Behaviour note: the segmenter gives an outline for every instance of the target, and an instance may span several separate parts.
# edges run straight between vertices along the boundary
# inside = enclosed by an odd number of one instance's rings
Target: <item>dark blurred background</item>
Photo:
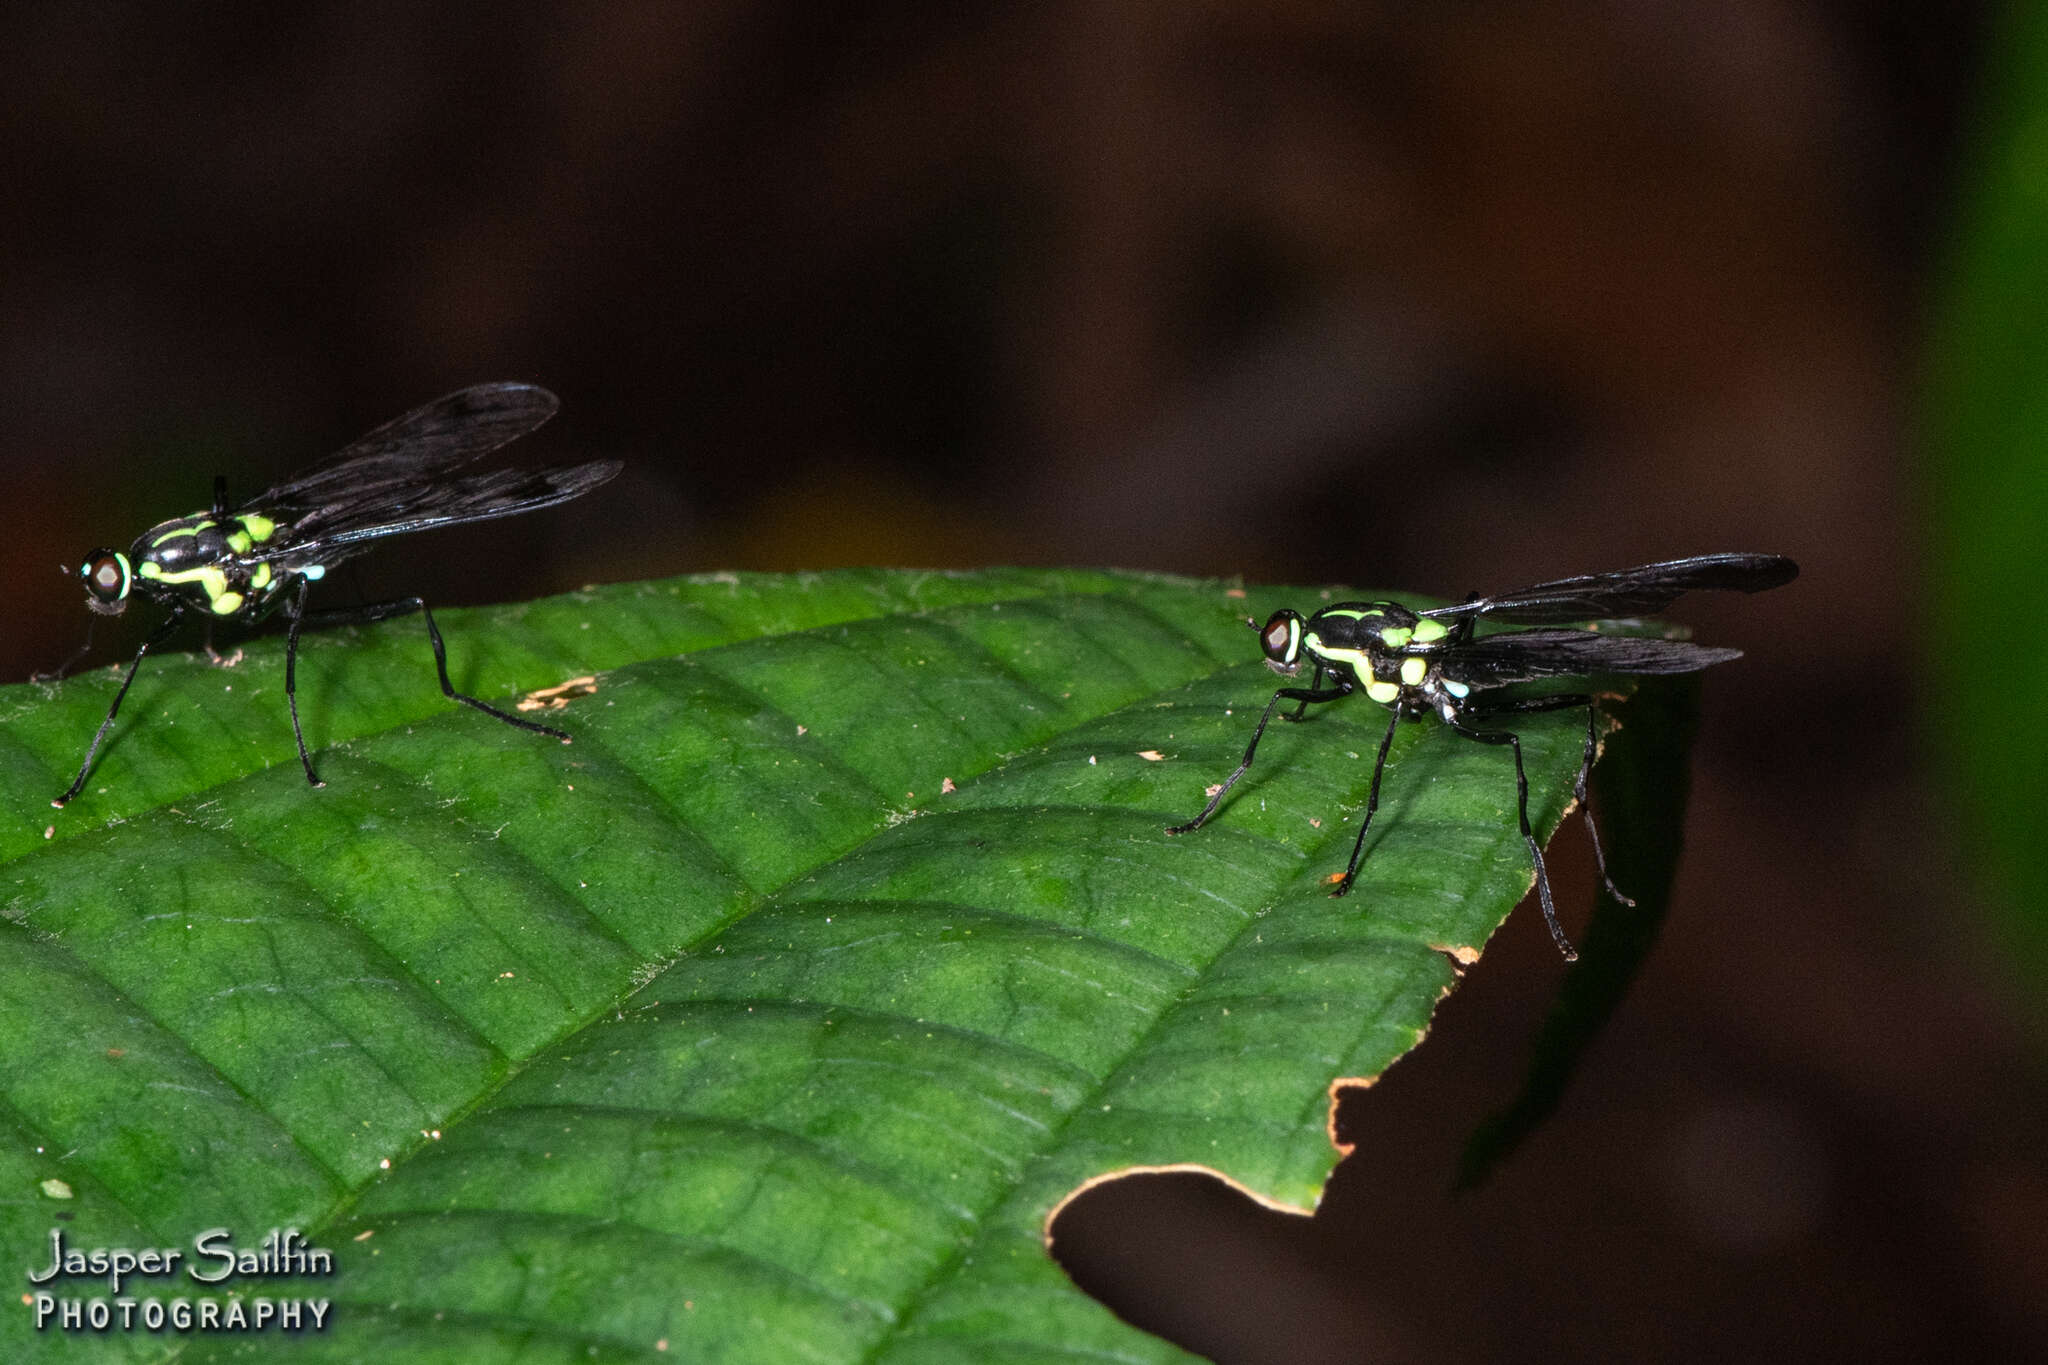
[[[1518,914],[1443,1009],[1430,1043],[1344,1107],[1351,1159],[1313,1222],[1265,1213],[1197,1178],[1126,1182],[1083,1199],[1060,1231],[1068,1263],[1126,1316],[1227,1361],[2018,1357],[2048,1349],[2048,1116],[2037,1033],[1976,909],[1950,799],[1929,775],[1928,593],[1914,405],[1991,28],[1975,7],[1734,0],[1708,4],[1077,0],[1025,6],[745,1],[494,4],[11,5],[0,41],[0,476],[9,504],[0,677],[17,681],[73,649],[87,617],[65,565],[205,502],[216,470],[244,497],[413,404],[480,379],[531,379],[563,395],[564,415],[520,449],[536,458],[624,457],[621,483],[556,513],[447,533],[361,560],[357,590],[484,602],[683,570],[1092,563],[1449,594],[1717,549],[1792,553],[1805,576],[1766,598],[1687,602],[1683,619],[1749,657],[1709,679],[1686,862],[1666,937],[1551,1123],[1484,1190],[1453,1198],[1450,1173],[1471,1126],[1511,1095],[1562,968],[1534,914]],[[1563,900],[1586,904],[1591,878],[1575,834],[1556,855]],[[96,659],[133,649],[140,623],[122,621]]]

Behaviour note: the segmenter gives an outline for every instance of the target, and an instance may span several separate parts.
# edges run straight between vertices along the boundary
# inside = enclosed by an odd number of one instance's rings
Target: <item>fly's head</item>
[[[79,567],[78,574],[86,589],[88,607],[97,614],[110,616],[120,615],[125,609],[134,579],[130,562],[126,554],[101,547],[90,552]]]
[[[1302,661],[1303,618],[1292,609],[1281,609],[1273,614],[1260,630],[1260,644],[1268,667],[1282,676],[1292,676],[1299,671]]]

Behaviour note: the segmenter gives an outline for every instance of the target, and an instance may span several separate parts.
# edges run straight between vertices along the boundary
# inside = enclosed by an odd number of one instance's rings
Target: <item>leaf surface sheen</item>
[[[119,675],[0,689],[0,787],[14,816],[0,832],[0,1062],[10,1181],[2,1245],[39,1267],[58,1214],[73,1246],[179,1246],[220,1225],[245,1244],[292,1225],[338,1256],[335,1276],[246,1283],[249,1294],[333,1299],[334,1326],[320,1335],[35,1334],[26,1307],[0,1321],[0,1354],[61,1344],[83,1358],[200,1358],[285,1345],[321,1359],[909,1361],[1186,1358],[1075,1289],[1043,1249],[1049,1214],[1085,1182],[1129,1167],[1203,1164],[1277,1204],[1310,1209],[1337,1157],[1326,1126],[1332,1081],[1373,1077],[1418,1041],[1455,975],[1442,949],[1479,947],[1531,885],[1508,757],[1429,724],[1401,726],[1357,891],[1332,900],[1325,882],[1347,859],[1386,711],[1356,696],[1268,730],[1257,764],[1202,831],[1166,836],[1234,766],[1273,686],[1242,619],[1319,595],[1132,574],[1020,571],[702,577],[604,588],[515,607],[441,612],[457,687],[491,700],[596,673],[596,691],[544,716],[575,734],[568,747],[494,723],[440,697],[417,622],[307,637],[299,692],[326,789],[306,788],[284,713],[281,640],[259,639],[233,670],[183,655],[148,659],[82,798],[51,813]],[[1584,723],[1565,713],[1525,718],[1532,816],[1548,831],[1566,806]],[[204,1289],[182,1279],[132,1279],[122,1292],[167,1298]]]

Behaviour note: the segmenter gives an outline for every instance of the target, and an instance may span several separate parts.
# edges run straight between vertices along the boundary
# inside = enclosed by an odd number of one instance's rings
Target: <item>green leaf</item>
[[[55,687],[0,688],[0,785],[11,817],[0,832],[0,1069],[7,1134],[0,1241],[18,1265],[44,1265],[53,1227],[73,1246],[180,1247],[217,1226],[251,1246],[273,1227],[296,1227],[338,1259],[332,1276],[243,1281],[244,1295],[333,1301],[331,1326],[294,1344],[332,1359],[922,1361],[1183,1357],[1077,1291],[1043,1249],[1051,1213],[1088,1181],[1139,1167],[1203,1165],[1279,1204],[1309,1210],[1337,1157],[1326,1125],[1333,1082],[1374,1078],[1423,1036],[1437,1000],[1531,885],[1507,755],[1427,724],[1401,727],[1357,892],[1326,894],[1348,856],[1386,712],[1357,698],[1269,731],[1256,766],[1207,828],[1167,837],[1235,763],[1273,684],[1241,619],[1318,595],[1125,574],[1012,571],[708,577],[606,588],[511,608],[442,613],[456,686],[492,701],[595,674],[595,690],[547,713],[573,745],[502,726],[441,698],[417,621],[308,637],[300,698],[327,788],[305,786],[285,715],[280,640],[258,640],[232,670],[186,655],[147,660],[83,796],[51,812],[119,678],[111,669]],[[1523,723],[1533,816],[1549,831],[1568,801],[1584,720],[1564,711]],[[257,1339],[171,1331],[56,1335],[39,1338],[97,1358],[213,1358]],[[0,1356],[20,1359],[36,1337],[27,1305],[0,1320]],[[205,1290],[181,1277],[129,1278],[123,1295],[167,1300]],[[64,1279],[51,1292],[92,1298],[92,1279]]]
[[[1905,609],[1917,611],[1923,671],[1935,684],[1926,691],[1922,741],[1957,800],[1944,815],[1964,846],[1963,858],[1941,858],[1935,876],[1968,885],[1953,903],[1981,917],[1997,950],[1984,959],[2005,964],[2023,991],[2037,1040],[2048,1039],[2048,777],[2035,737],[2048,725],[2048,696],[2035,682],[2048,668],[2048,575],[2042,572],[2041,529],[2048,510],[2048,261],[2048,9],[2035,5],[1994,5],[1982,47],[1985,77],[1968,136],[1949,259],[1935,299],[1921,414],[1931,581]],[[1990,724],[1956,725],[1955,716],[1996,718]]]

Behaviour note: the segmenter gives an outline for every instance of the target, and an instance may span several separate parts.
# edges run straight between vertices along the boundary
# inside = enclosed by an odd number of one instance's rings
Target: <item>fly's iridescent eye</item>
[[[129,566],[125,557],[114,551],[101,549],[91,552],[80,568],[80,575],[90,596],[90,604],[111,606],[123,602],[129,591],[131,580]]]
[[[1298,615],[1291,610],[1283,609],[1272,616],[1261,632],[1261,649],[1268,659],[1276,663],[1292,663],[1298,637]]]

